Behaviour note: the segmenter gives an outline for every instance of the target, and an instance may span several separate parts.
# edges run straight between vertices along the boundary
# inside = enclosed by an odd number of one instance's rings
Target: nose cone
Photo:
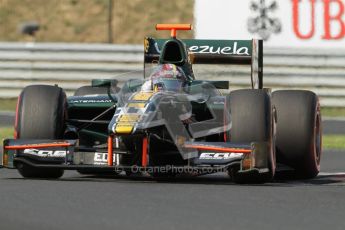
[[[150,99],[154,94],[153,92],[140,92],[132,95],[128,102],[122,107],[117,109],[117,111],[114,116],[109,128],[112,133],[122,135],[131,134],[135,132],[138,125],[141,122],[146,111],[146,107]]]
[[[131,134],[134,130],[134,128],[139,121],[141,116],[142,115],[134,114],[124,114],[120,116],[118,120],[114,130],[113,130],[115,134]]]

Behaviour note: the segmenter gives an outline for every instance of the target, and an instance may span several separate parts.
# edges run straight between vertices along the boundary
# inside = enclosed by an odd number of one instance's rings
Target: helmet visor
[[[183,86],[183,82],[181,80],[175,79],[169,79],[166,78],[162,79],[156,79],[158,80],[154,82],[154,90],[157,91],[171,91],[178,92],[182,91]]]

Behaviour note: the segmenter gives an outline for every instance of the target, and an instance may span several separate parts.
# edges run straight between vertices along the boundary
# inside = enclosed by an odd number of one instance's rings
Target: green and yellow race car
[[[271,89],[263,88],[263,40],[181,40],[176,37],[177,30],[191,30],[191,24],[157,24],[156,30],[171,30],[171,38],[167,39],[144,38],[144,68],[141,79],[136,79],[134,73],[129,73],[124,77],[128,80],[119,88],[117,79],[104,79],[92,80],[92,85],[79,88],[73,96],[67,97],[63,89],[57,86],[41,85],[29,85],[19,94],[15,120],[15,138],[4,140],[1,166],[8,168],[16,168],[23,177],[36,178],[60,178],[65,170],[76,170],[85,174],[112,174],[125,173],[129,175],[138,172],[156,177],[172,177],[179,174],[199,175],[218,172],[227,172],[236,183],[260,183],[272,181],[277,171],[292,170],[299,178],[314,178],[320,170],[321,144],[321,117],[319,100],[315,93],[302,90],[282,90],[271,93]],[[229,91],[229,81],[198,80],[193,68],[193,64],[249,65],[252,71],[248,76],[249,88]]]

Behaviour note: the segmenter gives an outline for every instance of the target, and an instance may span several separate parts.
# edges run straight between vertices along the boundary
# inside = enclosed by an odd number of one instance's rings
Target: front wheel
[[[24,88],[19,97],[17,107],[16,122],[15,126],[16,138],[21,139],[62,139],[65,126],[66,100],[66,96],[63,90],[57,86],[39,85],[35,85],[31,86]],[[62,176],[64,171],[61,169],[43,169],[35,168],[29,165],[17,161],[16,166],[19,172],[23,177],[30,178],[58,178]]]
[[[257,177],[251,177],[251,175],[245,175],[238,173],[239,167],[230,169],[229,173],[236,183],[262,183],[271,181],[275,174],[276,163],[275,156],[275,120],[273,115],[274,111],[271,105],[270,95],[266,91],[262,90],[245,89],[243,90],[238,90],[231,92],[229,98],[232,127],[230,133],[230,142],[241,143],[264,142],[268,143],[268,151],[264,157],[266,158],[269,171],[261,174]]]

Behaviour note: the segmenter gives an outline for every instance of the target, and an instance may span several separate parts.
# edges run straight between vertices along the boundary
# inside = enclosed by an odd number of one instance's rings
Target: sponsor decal
[[[71,103],[109,103],[113,102],[109,99],[110,100],[105,99],[99,100],[93,100],[89,99],[91,100],[85,100],[82,99],[78,100],[72,100],[68,102]]]
[[[345,38],[345,23],[343,17],[345,10],[345,5],[344,1],[340,0],[322,0],[318,1],[314,0],[304,1],[302,2],[298,0],[292,0],[292,6],[293,26],[293,30],[296,36],[297,37],[302,40],[308,40],[313,39],[317,29],[323,29],[323,33],[320,38],[323,40],[339,40]],[[317,25],[318,21],[317,20],[318,14],[316,14],[321,12],[316,12],[319,7],[317,4],[322,4],[320,8],[323,8],[323,27]],[[310,29],[303,32],[302,33],[301,24],[303,24],[299,21],[310,21]],[[303,11],[303,4],[305,5],[309,5],[309,9]],[[306,20],[306,14],[308,18]]]
[[[234,6],[234,1],[224,0],[217,0],[217,7],[214,8],[214,1],[195,1],[195,21],[197,21],[195,32],[195,39],[202,39],[206,38],[223,39],[234,38],[245,39],[253,37],[260,37],[265,40],[265,46],[286,47],[312,47],[316,49],[321,47],[336,48],[343,48],[345,43],[345,0],[246,0],[236,1],[236,10],[229,12]],[[226,22],[229,26],[214,26]]]
[[[108,154],[104,153],[95,152],[94,157],[94,162],[95,164],[100,163],[107,163],[107,155]]]
[[[204,152],[203,154],[202,152],[199,158],[199,159],[206,160],[225,160],[230,159],[239,158],[243,156],[243,153],[226,153]]]
[[[69,151],[61,150],[42,150],[34,149],[25,149],[23,152],[23,153],[37,156],[42,157],[65,157],[68,152]]]
[[[279,4],[275,1],[273,1],[269,4],[267,4],[265,0],[259,0],[261,1],[257,2],[252,1],[250,5],[251,11],[255,12],[255,16],[248,19],[247,23],[248,31],[253,34],[259,34],[260,36],[263,40],[267,40],[270,38],[271,34],[276,34],[280,33],[282,29],[282,25],[280,20],[277,18],[271,16],[272,13],[277,10]]]
[[[108,156],[107,153],[105,153],[95,152],[94,157],[94,164],[97,165],[106,165],[107,163]],[[114,154],[113,161],[113,162],[115,165],[119,165],[119,158],[118,154]]]
[[[232,47],[228,46],[222,47],[218,47],[205,45],[199,46],[191,46],[189,47],[189,51],[193,53],[206,54],[215,54],[234,55],[250,55],[248,47],[238,47],[238,43],[236,42],[234,42]]]

